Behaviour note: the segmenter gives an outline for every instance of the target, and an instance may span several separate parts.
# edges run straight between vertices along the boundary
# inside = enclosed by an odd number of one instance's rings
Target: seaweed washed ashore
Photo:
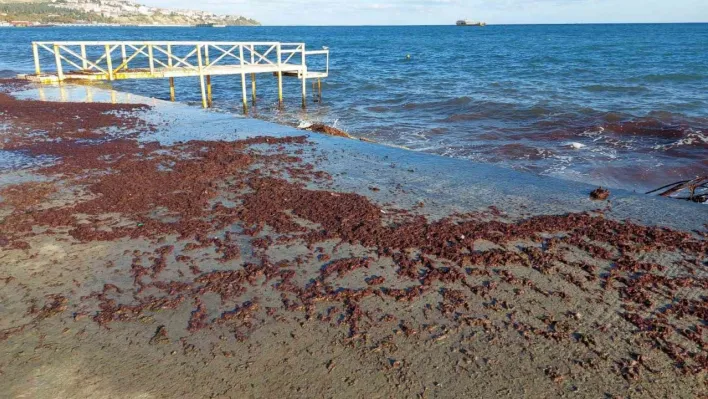
[[[504,205],[432,218],[424,201],[408,209],[377,202],[365,193],[336,190],[337,178],[323,168],[329,157],[306,136],[272,137],[265,135],[232,141],[186,141],[170,145],[137,140],[156,128],[139,115],[152,112],[147,105],[57,103],[16,99],[0,92],[3,150],[52,159],[52,163],[32,169],[33,180],[0,186],[0,294],[5,305],[0,318],[0,348],[9,355],[0,360],[1,389],[13,395],[48,397],[59,387],[68,397],[111,396],[258,396],[281,394],[306,397],[329,395],[414,397],[475,395],[554,396],[572,392],[579,397],[653,395],[692,398],[706,391],[708,306],[707,239],[706,231],[683,231],[615,220],[599,209],[590,212],[512,217]],[[32,379],[23,377],[39,366],[44,371]],[[371,192],[398,188],[371,185]],[[5,82],[5,92],[18,89]]]

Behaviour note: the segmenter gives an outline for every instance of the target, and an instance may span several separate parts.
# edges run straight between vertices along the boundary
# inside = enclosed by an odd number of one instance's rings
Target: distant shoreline
[[[704,22],[617,22],[595,23],[539,23],[533,24],[517,23],[502,23],[498,24],[492,23],[487,23],[486,27],[495,26],[513,27],[534,26],[608,26],[631,25],[707,25],[708,21]],[[24,26],[2,25],[0,23],[0,28],[19,28],[74,27],[158,27],[184,27],[188,28],[199,27],[198,25],[192,24],[121,24],[96,23],[98,24],[43,24]],[[225,27],[288,27],[321,28],[325,27],[332,28],[340,27],[344,28],[361,27],[374,28],[378,27],[382,28],[391,27],[457,27],[453,24],[436,24],[432,25],[228,25]]]
[[[188,28],[195,28],[200,27],[199,25],[183,24],[178,24],[174,25],[170,24],[40,24],[36,25],[19,26],[7,25],[0,25],[0,28],[59,28],[82,27],[102,28],[123,27],[133,27],[156,28],[162,27],[171,28],[181,27]],[[212,27],[216,29],[232,27],[254,27],[258,25],[230,25],[223,27]]]

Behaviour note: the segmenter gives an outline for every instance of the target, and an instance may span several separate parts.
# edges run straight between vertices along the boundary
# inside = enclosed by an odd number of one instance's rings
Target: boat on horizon
[[[458,20],[456,23],[457,26],[476,26],[481,27],[486,26],[486,23],[481,21],[462,20]]]

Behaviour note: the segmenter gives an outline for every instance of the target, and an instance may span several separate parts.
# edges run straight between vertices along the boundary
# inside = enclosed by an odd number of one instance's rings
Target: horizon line
[[[509,26],[548,25],[659,25],[682,24],[708,24],[708,21],[693,21],[683,22],[674,21],[670,22],[561,22],[555,23],[551,22],[547,23],[486,23],[485,27],[494,26]],[[451,23],[447,24],[360,24],[353,24],[349,25],[345,24],[329,25],[299,24],[262,24],[261,25],[243,26],[237,26],[240,27],[326,27],[386,27],[399,26],[404,27],[409,26],[457,26]],[[476,26],[466,27],[473,28]],[[233,27],[238,27],[234,25]]]
[[[239,25],[229,25],[226,27],[231,28],[284,27],[385,27],[443,27],[448,26],[462,29],[465,28],[481,28],[497,26],[564,26],[587,25],[690,25],[708,24],[708,21],[690,21],[688,22],[570,22],[548,23],[487,23],[486,26],[480,27],[474,26],[460,27],[453,24],[363,24],[339,25],[281,24]],[[97,24],[87,23],[80,26],[83,27],[176,27],[196,27],[196,25],[144,24],[133,24],[105,23]],[[57,23],[57,27],[64,25],[74,25],[78,23]]]

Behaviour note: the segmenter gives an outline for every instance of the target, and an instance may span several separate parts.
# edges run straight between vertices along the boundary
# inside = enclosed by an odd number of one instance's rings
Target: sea
[[[419,151],[486,163],[542,175],[643,192],[659,186],[708,174],[708,24],[602,24],[594,25],[490,25],[485,27],[423,26],[174,28],[170,27],[82,27],[0,28],[0,77],[33,71],[31,41],[102,40],[259,41],[305,42],[308,49],[330,48],[330,77],[323,81],[323,100],[315,103],[311,96],[306,110],[301,109],[300,83],[295,79],[285,79],[285,107],[277,107],[277,80],[263,74],[258,81],[258,105],[250,110],[250,117],[296,126],[319,121],[358,136]],[[239,76],[213,77],[214,107],[227,112],[242,113]],[[113,89],[169,100],[167,80],[114,81]],[[200,105],[199,84],[197,78],[178,78],[176,82],[178,101]]]

